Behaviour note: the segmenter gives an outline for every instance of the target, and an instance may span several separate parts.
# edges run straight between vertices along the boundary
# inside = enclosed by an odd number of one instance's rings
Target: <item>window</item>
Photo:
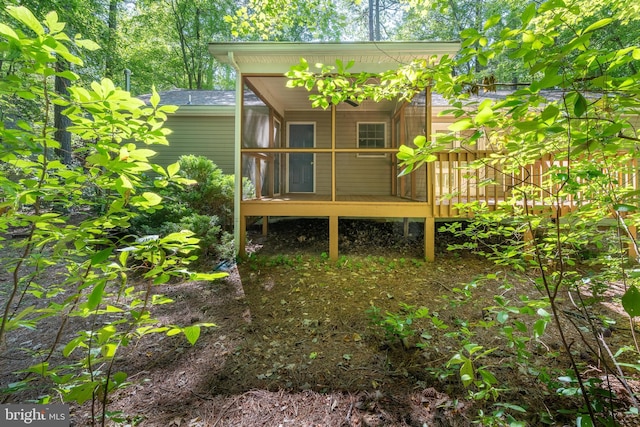
[[[386,148],[386,123],[382,122],[375,123],[365,122],[357,123],[358,141],[358,148],[364,149]],[[358,156],[366,156],[383,157],[387,155],[384,153],[375,153],[367,154],[359,153]]]

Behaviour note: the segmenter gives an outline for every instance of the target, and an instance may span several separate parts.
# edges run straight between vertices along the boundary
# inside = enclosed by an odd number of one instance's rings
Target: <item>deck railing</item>
[[[576,208],[577,204],[587,202],[593,196],[579,192],[561,192],[561,179],[551,180],[551,174],[566,175],[569,170],[567,160],[557,159],[550,155],[544,155],[534,162],[523,166],[514,171],[505,172],[499,164],[490,161],[490,151],[462,151],[460,152],[439,152],[431,167],[433,171],[433,197],[430,201],[434,210],[434,217],[457,217],[462,215],[456,207],[460,203],[482,202],[490,209],[494,209],[502,202],[514,196],[526,193],[529,206],[534,209],[560,209],[570,211]],[[638,165],[635,159],[625,164],[624,168],[611,168],[611,171],[601,170],[608,178],[607,184],[619,188],[638,189]],[[587,178],[575,177],[574,182],[584,184]]]

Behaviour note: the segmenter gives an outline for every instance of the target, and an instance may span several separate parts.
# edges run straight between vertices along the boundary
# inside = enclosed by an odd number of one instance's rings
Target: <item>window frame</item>
[[[387,122],[383,121],[357,121],[356,124],[356,145],[358,149],[363,151],[357,153],[357,157],[363,157],[380,158],[387,157],[387,153],[366,153],[365,150],[384,148],[388,148]],[[382,138],[383,146],[377,147],[362,147],[360,144],[361,139],[360,135],[361,125],[382,125],[383,136]],[[372,140],[369,137],[368,140]]]

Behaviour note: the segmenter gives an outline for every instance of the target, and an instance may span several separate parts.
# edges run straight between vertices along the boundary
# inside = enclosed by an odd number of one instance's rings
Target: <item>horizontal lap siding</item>
[[[234,174],[234,143],[235,139],[234,128],[234,116],[195,116],[173,115],[168,118],[165,126],[173,132],[168,136],[169,146],[155,146],[151,147],[159,154],[153,159],[156,163],[166,166],[177,161],[180,156],[189,154],[206,157],[213,161],[225,174]]]
[[[391,195],[392,154],[378,157],[365,157],[352,153],[337,154],[337,195]],[[357,122],[386,122],[386,136],[387,148],[391,142],[391,124],[389,114],[384,112],[355,112],[342,111],[337,114],[336,130],[337,148],[357,148]]]

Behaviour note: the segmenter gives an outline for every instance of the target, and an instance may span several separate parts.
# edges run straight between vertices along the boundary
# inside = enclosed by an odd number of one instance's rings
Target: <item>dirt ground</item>
[[[423,334],[410,337],[408,346],[384,334],[382,329],[372,325],[371,306],[401,314],[403,304],[426,307],[446,324],[457,325],[466,321],[472,333],[468,340],[496,350],[481,361],[508,388],[498,400],[526,407],[526,414],[513,413],[529,425],[536,425],[542,412],[574,407],[580,402],[570,397],[562,400],[519,371],[514,351],[493,329],[479,327],[489,316],[486,310],[497,293],[507,300],[532,291],[528,279],[503,270],[489,280],[478,280],[497,270],[494,264],[466,253],[447,253],[446,246],[453,237],[438,233],[435,263],[423,263],[421,224],[410,223],[405,236],[403,223],[340,221],[340,261],[328,261],[328,223],[324,220],[291,220],[271,224],[268,236],[261,236],[259,223],[251,229],[250,259],[230,268],[228,277],[216,282],[188,282],[157,287],[157,292],[172,298],[175,303],[156,307],[155,315],[164,323],[187,325],[202,322],[214,322],[217,327],[207,328],[193,347],[181,336],[150,335],[121,353],[116,366],[129,374],[130,386],[112,395],[109,411],[122,411],[123,425],[163,426],[470,426],[479,409],[493,410],[493,402],[472,402],[453,371],[442,368],[460,346],[460,338],[446,336],[449,330],[438,330],[430,323],[413,323]],[[541,356],[544,363],[570,367],[559,350],[558,338],[552,332],[528,346],[530,351]],[[88,425],[88,406],[73,408],[74,425]],[[0,360],[3,385],[12,364],[6,356]],[[622,330],[609,339],[624,342],[631,338]],[[464,284],[472,283],[473,298],[466,297]],[[552,425],[563,425],[563,419],[556,417]],[[422,349],[412,344],[423,342]]]

